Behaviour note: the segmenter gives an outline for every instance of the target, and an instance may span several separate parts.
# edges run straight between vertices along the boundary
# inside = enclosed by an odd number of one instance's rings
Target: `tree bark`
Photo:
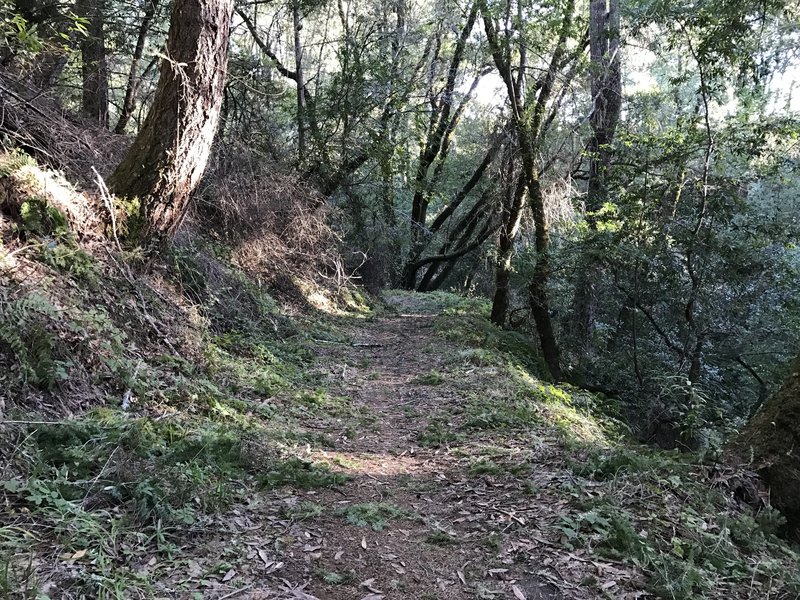
[[[746,462],[754,467],[770,487],[770,502],[786,517],[793,532],[797,535],[800,531],[800,455],[797,450],[800,446],[800,355],[793,362],[788,376],[777,393],[771,397],[728,447],[729,455],[737,460]]]
[[[305,160],[307,151],[306,146],[306,92],[304,72],[302,62],[303,49],[300,36],[300,32],[302,28],[302,22],[300,11],[299,0],[295,0],[292,5],[294,52],[297,95],[297,102],[296,117],[298,137],[298,162],[302,164]]]
[[[130,65],[125,94],[119,118],[114,129],[115,133],[122,134],[125,130],[135,108],[136,94],[141,81],[141,77],[138,73],[139,64],[143,55],[145,43],[157,9],[160,0],[146,0],[145,11],[139,30],[133,56]]]
[[[190,196],[203,174],[217,127],[221,108],[228,57],[228,48],[233,0],[176,0],[171,18],[166,51],[153,104],[129,152],[109,179],[110,188],[119,195],[140,198],[141,229],[132,235],[143,243],[155,236],[172,235],[180,224],[187,208]]]
[[[592,110],[590,118],[592,133],[587,148],[589,163],[586,209],[590,232],[596,228],[596,214],[608,200],[608,172],[611,164],[613,140],[621,111],[621,72],[619,50],[619,0],[591,0],[589,33]],[[580,270],[575,293],[575,306],[574,333],[578,348],[585,357],[590,351],[596,301],[596,295],[593,280],[599,276],[598,264],[590,258]]]
[[[75,5],[76,13],[87,21],[87,32],[80,42],[80,46],[82,62],[82,113],[88,117],[94,119],[103,127],[108,126],[108,103],[109,99],[108,80],[108,70],[105,40],[105,24],[104,20],[105,0],[78,0]]]
[[[509,288],[512,269],[514,242],[518,232],[526,202],[526,177],[522,173],[517,180],[514,192],[510,204],[503,208],[503,223],[498,240],[495,273],[495,287],[490,318],[492,322],[500,326],[505,326],[509,303]]]

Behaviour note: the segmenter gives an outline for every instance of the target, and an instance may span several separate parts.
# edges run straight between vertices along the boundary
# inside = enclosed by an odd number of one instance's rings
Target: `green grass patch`
[[[357,574],[353,571],[339,572],[335,571],[331,571],[324,569],[316,569],[315,574],[325,583],[331,585],[346,585],[354,582]]]
[[[443,384],[446,380],[445,376],[441,373],[435,370],[432,370],[427,373],[415,377],[411,382],[413,384],[434,386]]]
[[[289,486],[301,489],[309,489],[331,487],[342,484],[350,479],[347,475],[332,471],[327,465],[307,461],[296,457],[275,461],[268,465],[263,473],[258,478],[261,485],[267,488],[275,488]]]
[[[372,503],[357,504],[346,506],[337,510],[337,514],[344,517],[348,523],[361,527],[370,527],[375,531],[380,531],[386,528],[390,521],[402,518],[407,518],[411,515],[399,507],[393,504],[385,502]]]
[[[309,501],[303,501],[296,505],[286,508],[284,512],[287,517],[295,521],[300,521],[313,519],[321,516],[324,512],[324,507],[317,503]]]
[[[431,421],[426,428],[417,434],[416,439],[417,444],[423,447],[437,448],[451,444],[460,440],[463,436],[456,432],[452,424],[441,418],[438,418]]]
[[[453,536],[443,531],[438,530],[431,533],[426,536],[424,541],[428,544],[441,547],[450,547],[459,545],[460,541]]]

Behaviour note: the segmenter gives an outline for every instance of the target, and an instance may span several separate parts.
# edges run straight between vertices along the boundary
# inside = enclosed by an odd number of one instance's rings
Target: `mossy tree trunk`
[[[794,361],[788,375],[779,391],[771,397],[732,443],[728,451],[736,458],[752,464],[770,487],[771,504],[784,514],[794,532],[800,532],[800,355]]]
[[[109,179],[110,188],[118,195],[139,198],[142,227],[134,234],[140,243],[156,236],[171,236],[183,219],[192,192],[199,182],[205,168],[219,120],[228,58],[228,50],[233,0],[176,0],[171,17],[165,58],[162,63],[159,81],[152,106],[129,152]]]

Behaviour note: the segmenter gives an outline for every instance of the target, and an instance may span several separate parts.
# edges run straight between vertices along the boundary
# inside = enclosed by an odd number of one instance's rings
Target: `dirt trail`
[[[318,425],[337,438],[333,449],[309,448],[309,460],[326,462],[351,478],[339,487],[306,491],[285,489],[260,496],[237,508],[228,531],[217,540],[234,573],[210,598],[289,598],[333,600],[504,598],[535,600],[568,600],[600,597],[582,584],[600,569],[606,576],[615,565],[596,562],[582,550],[571,551],[562,545],[556,524],[568,508],[563,488],[571,483],[558,438],[550,431],[477,430],[457,437],[469,399],[492,392],[503,375],[495,368],[477,368],[461,361],[457,349],[434,329],[435,316],[418,312],[419,307],[395,299],[398,314],[350,325],[351,344],[319,343],[316,367],[325,373],[333,392],[352,399],[353,413],[342,417],[339,431],[331,431],[330,423]],[[641,594],[623,583],[604,598],[636,598]],[[425,433],[452,440],[436,448],[425,442]],[[347,516],[363,516],[362,527],[349,522]]]

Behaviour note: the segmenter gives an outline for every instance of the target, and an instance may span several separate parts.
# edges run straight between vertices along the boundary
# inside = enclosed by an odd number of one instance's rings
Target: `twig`
[[[221,597],[217,600],[224,600],[228,598],[231,598],[247,590],[254,586],[254,582],[243,587],[233,591]]]
[[[130,406],[130,401],[132,393],[132,387],[138,373],[142,365],[141,359],[139,360],[134,370],[134,372],[131,378],[131,387],[129,387],[123,395],[121,405],[121,409],[125,411],[129,410]]]
[[[95,174],[97,184],[100,194],[109,213],[112,227],[112,232],[114,240],[118,250],[122,254],[122,248],[117,234],[116,217],[114,206],[113,198],[105,182],[102,177],[96,169],[94,165],[91,165],[91,171]]]

